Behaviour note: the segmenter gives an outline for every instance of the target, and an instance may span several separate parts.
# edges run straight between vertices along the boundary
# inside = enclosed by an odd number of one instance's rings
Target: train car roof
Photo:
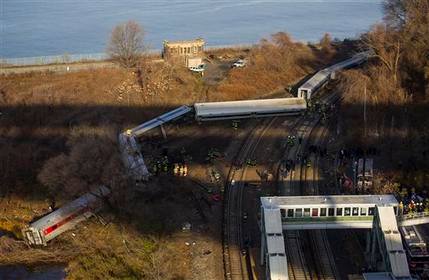
[[[286,254],[285,247],[284,238],[283,236],[271,235],[266,235],[267,244],[267,248],[268,254],[281,254],[285,255]]]
[[[401,236],[398,230],[395,214],[391,207],[378,207],[379,214],[377,216],[379,220],[380,229],[383,231],[384,241],[385,246],[392,272],[395,277],[406,277],[410,276],[406,255],[403,246]]]
[[[287,280],[288,278],[288,271],[287,266],[286,257],[276,255],[278,256],[269,256],[268,259],[270,270],[270,279],[275,280]]]
[[[312,90],[315,88],[316,88],[322,83],[326,81],[327,78],[328,80],[330,73],[330,71],[326,69],[323,69],[315,74],[308,80],[302,85],[298,88],[301,90],[301,89]]]
[[[268,197],[261,197],[261,203],[264,208],[283,208],[312,205],[318,205],[323,204],[329,206],[353,204],[372,204],[381,206],[384,205],[396,206],[398,203],[396,199],[393,195],[333,195],[331,196],[290,196]]]
[[[280,209],[264,209],[264,221],[265,231],[267,234],[270,233],[281,233],[282,235],[283,228],[282,230],[282,225]]]
[[[87,193],[76,199],[66,204],[60,208],[30,224],[30,227],[37,228],[44,228],[52,225],[68,217],[73,213],[80,209],[87,207],[99,196],[105,196],[110,193],[110,189],[104,186],[101,186],[88,193]]]
[[[294,109],[306,109],[306,101],[301,98],[276,98],[274,99],[248,100],[219,102],[197,103],[194,105],[195,111],[197,117],[201,116],[224,115],[240,114],[247,113],[270,112],[274,112],[283,111],[287,108]]]
[[[346,60],[337,63],[318,72],[314,75],[302,85],[299,88],[299,90],[312,90],[317,87],[321,84],[325,82],[329,77],[332,72],[338,71],[360,63],[366,60],[370,54],[369,52],[361,52]]]
[[[193,109],[190,107],[184,105],[182,106],[177,108],[164,114],[137,126],[131,129],[132,133],[136,135],[137,136],[139,136],[148,131],[165,123],[180,117],[189,112]]]

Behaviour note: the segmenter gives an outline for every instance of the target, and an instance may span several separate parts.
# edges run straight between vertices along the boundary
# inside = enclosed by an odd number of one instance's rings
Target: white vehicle
[[[203,72],[205,69],[205,64],[201,64],[195,67],[189,67],[189,71],[190,70],[194,72]]]
[[[362,158],[358,160],[357,175],[357,185],[360,190],[364,190],[365,191],[372,187],[373,183],[373,160],[372,158],[368,158],[364,159]]]
[[[241,59],[237,60],[232,66],[234,69],[234,67],[241,68],[245,66],[246,66],[247,62],[245,60]]]

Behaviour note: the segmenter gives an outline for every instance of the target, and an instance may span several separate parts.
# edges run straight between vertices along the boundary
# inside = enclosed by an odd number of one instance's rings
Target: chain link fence
[[[108,54],[104,53],[94,53],[92,54],[67,54],[51,56],[24,57],[20,58],[0,58],[0,66],[25,66],[38,65],[59,64],[74,63],[78,62],[95,61],[101,61],[109,59]],[[206,46],[205,49],[208,50],[214,50],[232,48],[242,49],[247,48],[251,48],[254,44],[235,44],[233,45],[224,45]],[[152,49],[147,52],[153,55],[161,55],[161,50],[157,49]]]

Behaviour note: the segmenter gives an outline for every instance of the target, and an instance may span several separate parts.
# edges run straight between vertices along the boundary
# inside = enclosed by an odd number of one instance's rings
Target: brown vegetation
[[[301,43],[294,42],[287,33],[280,32],[272,35],[271,40],[262,40],[258,45],[251,49],[248,58],[249,63],[245,68],[232,70],[227,80],[219,85],[216,90],[216,100],[231,100],[253,98],[272,91],[295,83],[304,76],[314,71],[319,66],[317,59],[312,51],[308,46]]]
[[[133,21],[128,21],[128,22],[117,25],[112,31],[110,39],[107,50],[108,53],[112,59],[112,60],[116,61],[121,65],[127,68],[133,67],[137,66],[139,60],[143,53],[144,49],[143,41],[144,33],[142,29],[137,22]]]
[[[361,143],[365,145],[374,145],[385,152],[385,166],[388,171],[389,181],[398,181],[406,185],[418,186],[420,190],[426,188],[429,177],[429,167],[427,159],[429,140],[427,114],[429,98],[429,1],[425,0],[421,1],[388,0],[384,2],[385,11],[385,21],[373,27],[372,30],[362,36],[363,47],[371,49],[374,53],[374,59],[362,70],[351,70],[343,74],[340,88],[345,94],[345,103],[343,107],[343,113],[346,127],[354,127],[345,133],[350,145]],[[364,107],[366,111],[366,126],[368,130],[364,132]]]
[[[0,76],[0,159],[1,197],[6,197],[0,204],[5,221],[1,220],[0,228],[5,228],[13,234],[19,234],[18,228],[26,224],[34,217],[46,213],[48,204],[45,198],[67,201],[102,183],[116,189],[112,207],[107,212],[115,216],[106,227],[94,221],[87,222],[74,236],[69,232],[55,241],[45,250],[28,248],[20,242],[3,239],[5,251],[0,253],[0,263],[18,263],[20,254],[24,263],[69,262],[69,278],[74,279],[88,279],[88,275],[99,275],[101,280],[111,277],[137,279],[186,279],[189,275],[189,262],[183,264],[182,260],[188,261],[190,257],[183,247],[183,238],[173,244],[165,240],[174,239],[181,223],[187,221],[198,224],[199,220],[194,217],[196,197],[204,197],[185,181],[168,178],[155,179],[139,197],[128,185],[119,160],[116,139],[118,132],[156,116],[172,107],[204,100],[212,101],[216,100],[256,98],[271,91],[288,86],[313,71],[322,63],[320,50],[292,41],[286,33],[277,33],[269,40],[264,40],[248,52],[249,66],[242,69],[233,69],[219,85],[211,86],[204,84],[200,77],[183,68],[165,63],[155,63],[141,59],[135,69],[101,69],[62,74],[50,73],[37,73]],[[15,213],[5,199],[12,197],[18,201]],[[199,155],[204,161],[204,149],[198,146]],[[209,204],[208,213],[217,214]],[[173,254],[169,246],[176,246]],[[180,267],[176,271],[171,266]]]

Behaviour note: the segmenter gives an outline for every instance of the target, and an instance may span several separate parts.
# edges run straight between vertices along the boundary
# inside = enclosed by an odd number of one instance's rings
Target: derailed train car
[[[331,66],[319,71],[298,88],[298,92],[297,96],[301,98],[307,99],[311,99],[313,94],[324,85],[328,82],[337,71],[339,71],[357,66],[365,62],[371,55],[371,51],[365,51],[367,52],[362,52],[355,55],[349,59],[343,61],[335,64]]]
[[[286,98],[251,100],[220,102],[197,103],[192,106],[182,106],[124,132],[118,134],[119,147],[124,165],[130,177],[134,179],[136,183],[147,180],[150,175],[139,147],[138,140],[144,133],[168,122],[185,116],[189,114],[195,114],[196,120],[202,121],[249,118],[288,115],[298,115],[304,112],[307,107],[306,99],[312,98],[310,93],[314,92],[328,80],[331,74],[342,69],[364,62],[368,55],[364,53],[320,71],[298,89],[298,98]],[[32,223],[22,231],[27,244],[34,245],[45,245],[50,240],[89,217],[102,206],[102,197],[107,196],[111,191],[106,187],[102,186],[96,190],[85,195],[67,204],[63,207]]]
[[[22,230],[25,241],[30,245],[42,245],[46,246],[48,242],[62,233],[72,228],[80,222],[89,218],[103,206],[103,198],[110,194],[110,189],[104,186],[100,186],[100,187],[90,192],[85,194],[55,211],[47,215],[32,223],[27,227]]]
[[[300,98],[278,98],[274,99],[247,100],[237,101],[217,102],[197,103],[194,105],[195,113],[195,117],[197,121],[205,121],[218,120],[233,119],[250,118],[286,115],[299,115],[305,111],[307,105],[304,99]]]

